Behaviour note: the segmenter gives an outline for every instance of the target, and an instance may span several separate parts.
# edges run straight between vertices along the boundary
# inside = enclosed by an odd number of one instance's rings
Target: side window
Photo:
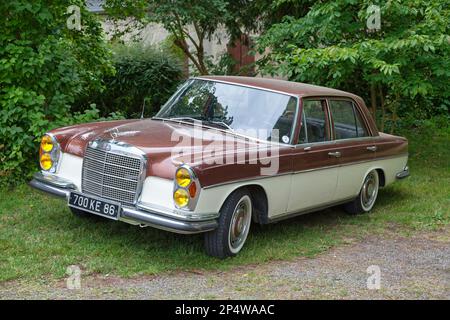
[[[283,143],[289,143],[291,138],[291,133],[293,126],[295,118],[297,107],[297,99],[291,97],[288,103],[284,112],[278,119],[273,128],[279,130],[279,137]]]
[[[328,140],[327,125],[325,107],[324,101],[318,100],[303,100],[303,106],[302,123],[298,143],[300,144],[305,143],[322,142]]]
[[[363,124],[363,122],[359,113],[352,102],[343,100],[330,100],[330,108],[333,119],[334,125],[334,130],[336,139],[345,139],[361,137],[367,136],[367,131]]]
[[[358,137],[365,137],[369,135],[365,125],[360,113],[356,107],[354,105],[354,110],[356,118],[356,122],[357,130]]]

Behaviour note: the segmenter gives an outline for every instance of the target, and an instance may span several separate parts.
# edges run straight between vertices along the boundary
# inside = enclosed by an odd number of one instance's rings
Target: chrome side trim
[[[265,179],[276,177],[284,176],[285,175],[290,175],[294,173],[290,171],[290,172],[281,173],[273,175],[264,176],[260,176],[249,178],[244,178],[231,181],[224,182],[211,185],[207,186],[205,186],[201,189],[209,189],[215,187],[227,185],[236,183],[245,182],[255,181]]]
[[[299,211],[288,212],[277,216],[273,218],[269,218],[268,223],[273,223],[297,216],[309,213],[322,210],[331,207],[345,203],[350,201],[354,199],[354,197],[350,197],[342,200],[330,202],[325,204],[322,204],[318,206],[307,208],[303,210]]]
[[[379,136],[366,136],[368,137],[364,137],[350,138],[333,140],[318,142],[317,142],[298,144],[293,147],[298,148],[319,146],[328,144],[337,146],[338,145],[342,143],[354,141],[374,141],[379,140],[382,138]]]
[[[303,170],[297,171],[292,171],[273,175],[269,176],[260,176],[249,178],[245,178],[232,181],[222,182],[224,183],[219,183],[203,187],[203,189],[209,189],[215,187],[232,184],[237,183],[255,181],[269,178],[282,176],[291,174],[295,174],[309,172],[329,169],[339,167],[343,167],[363,163],[368,162],[372,162],[380,160],[393,159],[408,156],[408,153],[404,153],[399,155],[383,157],[367,160],[363,160],[354,162],[323,167]]]

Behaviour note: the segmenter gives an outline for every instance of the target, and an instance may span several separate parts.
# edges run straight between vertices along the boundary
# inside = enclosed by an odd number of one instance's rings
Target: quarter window
[[[330,100],[330,108],[333,119],[334,125],[334,130],[336,139],[347,139],[352,138],[363,137],[368,136],[367,131],[363,123],[361,116],[353,103],[349,101],[341,100]]]
[[[303,106],[302,123],[299,136],[298,144],[307,143],[322,142],[328,140],[328,131],[327,126],[325,106],[325,102],[320,100],[303,100]]]

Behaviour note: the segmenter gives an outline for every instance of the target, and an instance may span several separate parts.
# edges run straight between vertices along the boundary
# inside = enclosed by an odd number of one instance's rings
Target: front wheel
[[[250,195],[247,190],[241,189],[232,193],[225,202],[220,211],[219,225],[217,229],[209,232],[205,234],[205,247],[207,254],[222,259],[228,257],[235,256],[243,247],[248,235],[251,223],[252,215],[252,203]]]
[[[366,176],[359,194],[357,198],[350,202],[345,205],[345,210],[350,214],[360,214],[368,212],[372,209],[374,205],[377,198],[379,187],[379,176],[377,170],[371,170]]]

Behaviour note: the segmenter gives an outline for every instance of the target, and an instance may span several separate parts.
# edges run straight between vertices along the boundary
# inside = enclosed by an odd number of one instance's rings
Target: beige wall
[[[133,40],[133,39],[142,41],[145,44],[156,45],[161,43],[169,36],[169,32],[160,24],[150,23],[144,29],[140,30],[136,28],[134,32],[129,33],[124,36],[125,43]],[[205,54],[213,57],[213,61],[217,62],[221,55],[227,52],[227,45],[229,38],[225,29],[226,28],[220,27],[211,39],[204,42]],[[124,30],[125,24],[131,24],[130,20],[123,21],[119,25],[115,25],[105,17],[102,22],[102,26],[109,38],[110,38],[115,29]],[[260,59],[263,55],[257,53],[255,57],[256,61]],[[193,27],[189,27],[191,34],[195,36],[195,32],[193,31]],[[190,70],[192,71],[193,66],[190,62]],[[188,41],[188,45],[192,46],[192,42]],[[251,35],[251,37],[255,37],[257,35]]]
[[[144,29],[129,33],[124,36],[124,41],[131,41],[134,39],[139,39],[145,44],[149,44],[156,45],[164,41],[169,35],[169,33],[162,25],[154,23],[149,23]],[[229,38],[224,28],[219,28],[210,41],[208,39],[204,43],[205,53],[209,56],[213,56],[213,59],[218,59],[221,55],[227,51],[226,46]],[[126,24],[131,24],[130,20],[125,21],[116,26],[106,18],[102,22],[102,26],[109,38],[110,38],[115,29],[124,30]],[[193,31],[193,27],[189,27],[191,34],[196,35]],[[188,45],[192,46],[192,42],[188,41]]]

